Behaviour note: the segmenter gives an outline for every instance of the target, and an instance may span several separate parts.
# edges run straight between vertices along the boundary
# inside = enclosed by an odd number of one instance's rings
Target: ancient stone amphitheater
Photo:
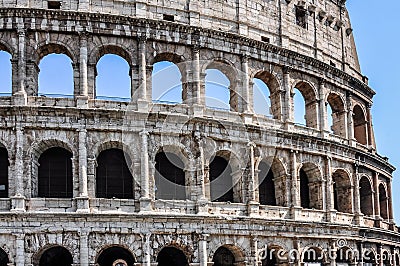
[[[201,265],[400,265],[400,236],[393,220],[391,182],[394,169],[385,158],[377,154],[370,111],[374,92],[368,85],[368,79],[361,74],[348,13],[343,0],[49,0],[0,0],[0,50],[11,55],[12,95],[0,97],[0,265],[64,266]],[[106,54],[118,55],[127,61],[130,67],[131,99],[126,101],[96,97],[96,63]],[[46,97],[38,91],[39,62],[46,56],[54,53],[67,55],[73,62],[74,97]],[[152,94],[153,65],[165,61],[172,63],[181,71],[181,97],[176,104],[154,101]],[[206,73],[217,69],[229,79],[229,110],[208,107]],[[254,113],[254,79],[261,80],[270,91],[271,116]],[[304,98],[305,126],[295,123],[295,91]]]

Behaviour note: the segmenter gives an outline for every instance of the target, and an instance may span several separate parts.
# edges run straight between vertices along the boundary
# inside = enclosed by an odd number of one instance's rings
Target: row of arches
[[[119,148],[109,148],[100,152],[96,160],[95,178],[97,198],[110,198],[135,199],[135,179],[132,173],[132,161],[129,155]],[[64,147],[53,147],[43,151],[38,157],[37,190],[35,197],[56,198],[73,198],[73,154]],[[228,151],[219,151],[210,160],[205,169],[205,175],[206,196],[211,202],[222,202],[243,203],[243,186],[244,182],[238,159]],[[194,186],[192,177],[187,170],[188,161],[172,149],[162,149],[155,155],[154,166],[154,189],[155,199],[172,200],[189,200],[190,186]],[[282,162],[276,159],[264,159],[257,164],[255,173],[256,199],[261,205],[278,206],[290,206],[286,199],[288,176]],[[324,210],[324,197],[323,176],[318,166],[313,163],[304,163],[298,171],[298,190],[300,201],[299,206],[308,209]],[[383,182],[378,185],[378,191],[374,194],[373,181],[364,175],[359,181],[360,211],[364,214],[370,216],[374,215],[374,200],[376,196],[379,200],[380,215],[385,219],[390,219],[389,210],[389,195],[386,187]],[[352,180],[348,171],[338,169],[333,172],[331,190],[333,201],[333,208],[342,213],[354,213],[354,201],[355,193]],[[0,197],[8,198],[8,167],[0,167]],[[0,148],[0,165],[8,166],[8,154],[6,148]]]
[[[249,83],[253,112],[277,119],[282,119],[284,104],[291,106],[294,114],[292,119],[298,124],[313,128],[318,128],[319,124],[318,90],[311,83],[303,81],[291,84],[290,102],[286,104],[281,94],[281,83],[276,76],[266,71],[258,71],[253,75]],[[101,48],[98,60],[94,69],[94,96],[100,99],[130,100],[137,88],[132,88],[132,65],[130,58],[122,48],[114,47]],[[52,45],[53,48],[43,48],[38,59],[38,94],[53,97],[66,97],[76,95],[79,88],[75,87],[77,69],[68,50],[60,45]],[[186,78],[187,67],[179,56],[171,54],[164,54],[155,58],[151,69],[151,96],[153,101],[168,103],[181,103],[187,99],[189,83]],[[239,102],[243,100],[239,87],[244,86],[238,83],[241,74],[231,66],[223,61],[216,61],[207,64],[204,70],[204,78],[203,85],[205,105],[212,108],[239,111]],[[353,130],[353,136],[347,136],[347,106],[346,99],[334,92],[330,92],[325,99],[321,99],[326,105],[326,129],[343,138],[353,137],[361,144],[368,144],[368,117],[366,109],[357,104],[352,108]],[[11,56],[8,52],[2,51],[0,55],[0,63],[6,70],[0,78],[11,81],[12,72]],[[2,89],[4,93],[11,94],[11,82],[5,82]]]
[[[275,245],[270,245],[261,249],[257,255],[262,266],[268,266],[287,265],[296,261],[301,261],[303,265],[312,266],[320,266],[325,265],[329,262],[335,261],[336,265],[345,266],[353,265],[357,262],[361,262],[365,265],[372,266],[381,264],[387,266],[394,265],[399,265],[400,259],[398,254],[392,256],[389,251],[384,250],[382,256],[378,256],[375,250],[371,249],[365,249],[361,252],[352,249],[346,246],[338,249],[328,254],[322,248],[315,246],[305,247],[301,253],[297,250],[286,251],[282,247]],[[114,245],[102,249],[96,259],[96,265],[101,266],[133,266],[137,262],[132,252],[125,247]],[[73,263],[73,257],[69,250],[59,245],[54,245],[43,250],[37,254],[33,265],[38,266],[68,266],[77,265]],[[234,245],[229,244],[218,247],[212,257],[212,264],[218,266],[229,266],[246,265],[245,253],[238,247]],[[190,266],[190,255],[188,254],[178,246],[170,245],[160,249],[157,255],[156,260],[158,266]],[[9,262],[8,254],[0,248],[0,266],[7,266]],[[391,261],[396,259],[396,262]]]

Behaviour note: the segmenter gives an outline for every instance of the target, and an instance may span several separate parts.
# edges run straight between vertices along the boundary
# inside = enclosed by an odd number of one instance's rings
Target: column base
[[[148,101],[144,100],[139,100],[141,99],[137,100],[137,107],[139,112],[143,112],[148,113],[149,109],[149,105]]]
[[[149,198],[145,198],[143,197],[139,199],[140,205],[140,211],[141,213],[145,212],[149,212],[153,211],[152,200]]]
[[[204,105],[197,104],[193,104],[191,107],[191,115],[194,117],[202,117],[204,114]]]
[[[253,122],[253,116],[254,114],[248,111],[247,111],[244,113],[243,114],[244,123],[246,124],[252,124]]]
[[[12,97],[12,101],[13,105],[20,106],[26,106],[27,104],[27,94],[24,92],[16,92]]]
[[[76,103],[76,107],[79,108],[87,108],[90,106],[88,105],[89,97],[87,96],[77,96],[75,97]]]
[[[247,206],[248,216],[253,217],[258,217],[259,215],[259,209],[260,203],[253,201],[249,201],[251,202],[248,202]]]
[[[76,212],[79,213],[90,213],[89,198],[90,197],[84,196],[80,196],[75,198],[77,208]]]
[[[25,197],[20,195],[15,195],[17,196],[11,197],[11,212],[21,213],[26,212],[25,199]]]
[[[207,215],[209,214],[208,209],[208,200],[206,198],[202,198],[200,199],[196,202],[197,214],[202,215]]]
[[[301,213],[303,209],[302,207],[296,206],[292,206],[290,209],[290,217],[291,215],[292,219],[297,220],[300,218],[301,218]]]
[[[364,215],[360,213],[356,213],[355,216],[355,221],[356,225],[362,226],[364,223],[364,218],[363,220]]]

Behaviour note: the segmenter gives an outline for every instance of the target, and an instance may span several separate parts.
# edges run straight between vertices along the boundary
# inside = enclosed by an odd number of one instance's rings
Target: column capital
[[[137,36],[138,42],[142,44],[145,44],[147,42],[148,38],[146,33],[141,33],[141,34]]]
[[[286,74],[290,74],[293,69],[292,67],[288,66],[284,66],[283,69],[283,73]]]

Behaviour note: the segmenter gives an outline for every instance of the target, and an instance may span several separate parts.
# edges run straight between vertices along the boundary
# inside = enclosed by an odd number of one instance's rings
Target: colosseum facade
[[[49,266],[58,265],[107,266],[158,265],[162,266],[295,265],[400,265],[400,235],[393,219],[391,182],[394,167],[376,151],[371,113],[372,99],[375,93],[368,85],[368,79],[361,74],[349,17],[343,0],[51,0],[0,0],[0,49],[11,56],[12,88],[10,95],[0,97],[0,266]],[[130,67],[131,96],[129,100],[101,99],[96,94],[97,62],[107,53],[121,56]],[[48,97],[38,91],[39,62],[49,54],[64,54],[72,60],[74,88],[74,97]],[[181,75],[182,97],[175,104],[153,101],[152,66],[165,60],[177,66]],[[229,110],[210,108],[206,103],[207,91],[206,72],[213,69],[222,72],[229,81]],[[270,91],[271,117],[254,113],[254,78],[263,81]],[[305,126],[295,123],[295,88],[305,101]],[[328,106],[332,111],[332,126],[329,122]]]

